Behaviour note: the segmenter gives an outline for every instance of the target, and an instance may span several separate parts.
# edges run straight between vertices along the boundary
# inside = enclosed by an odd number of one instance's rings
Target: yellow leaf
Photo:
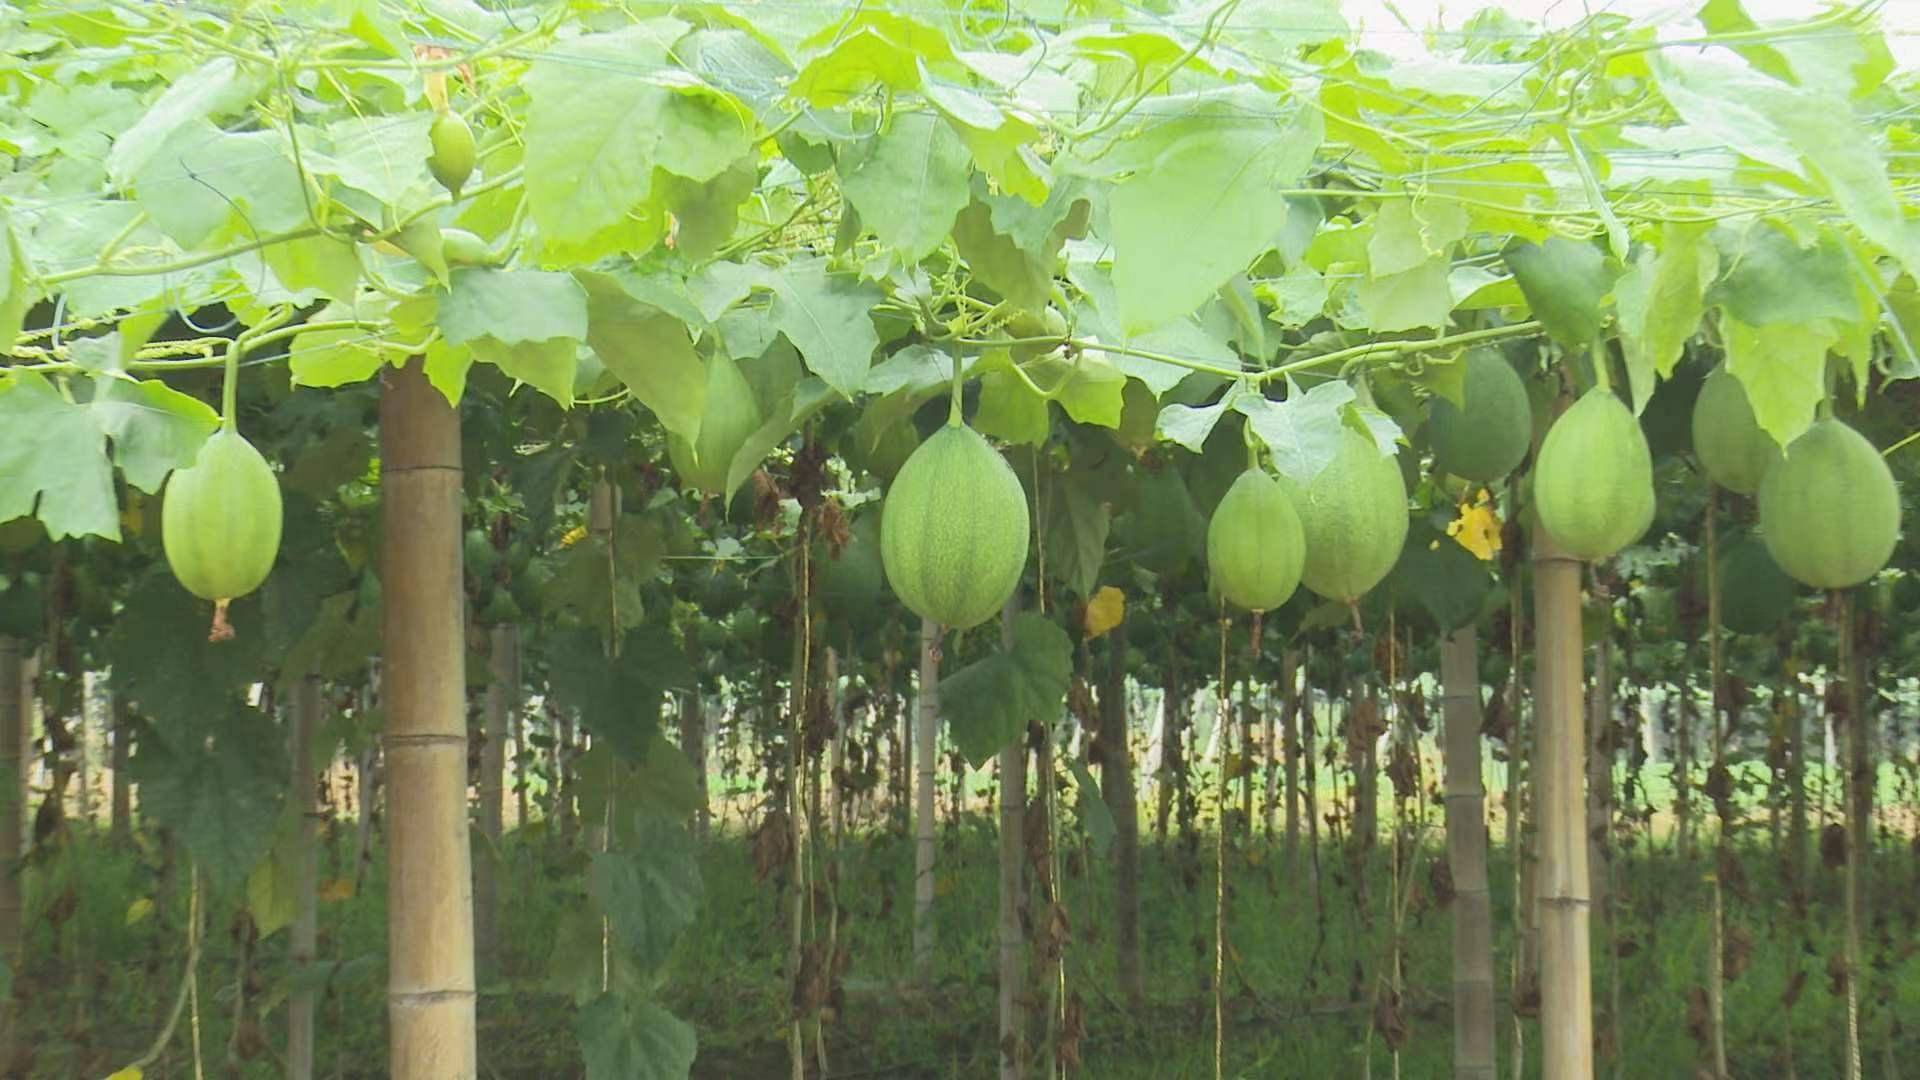
[[[587,529],[583,526],[575,526],[561,537],[558,545],[562,548],[568,548],[587,536]]]
[[[1489,493],[1482,488],[1474,500],[1461,502],[1456,520],[1449,524],[1447,531],[1461,546],[1483,561],[1490,561],[1500,552],[1502,523],[1497,511],[1492,505]]]
[[[105,1080],[142,1080],[144,1074],[142,1069],[137,1066],[128,1066],[109,1075]]]
[[[1100,637],[1117,626],[1123,621],[1125,613],[1125,599],[1120,589],[1109,585],[1099,589],[1087,603],[1084,618],[1085,631],[1089,639]]]
[[[349,878],[335,878],[325,882],[319,887],[317,894],[319,899],[328,902],[342,902],[352,898],[355,890],[353,881]]]
[[[129,906],[125,915],[125,926],[132,926],[144,920],[152,914],[154,907],[154,903],[151,898],[142,897],[133,901]]]

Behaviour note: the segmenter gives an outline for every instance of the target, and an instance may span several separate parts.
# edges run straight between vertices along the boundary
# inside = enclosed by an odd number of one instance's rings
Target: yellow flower
[[[1447,531],[1460,545],[1483,561],[1490,561],[1500,552],[1502,522],[1491,501],[1490,494],[1486,489],[1480,489],[1474,499],[1460,503],[1457,518],[1449,525]]]

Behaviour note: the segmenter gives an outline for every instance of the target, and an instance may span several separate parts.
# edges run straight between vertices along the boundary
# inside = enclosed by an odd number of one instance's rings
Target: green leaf
[[[571,631],[558,636],[548,656],[553,693],[566,705],[578,710],[583,727],[623,756],[639,762],[649,750],[658,728],[663,696],[671,690],[691,689],[692,675],[683,654],[663,629],[650,624],[629,631],[623,640],[619,658],[609,658],[600,646],[601,634],[595,630]]]
[[[246,908],[260,940],[268,939],[279,930],[291,924],[298,911],[299,863],[310,842],[301,834],[298,817],[283,815],[278,824],[272,846],[267,856],[253,866],[246,883]]]
[[[934,79],[923,67],[921,89],[930,104],[934,105],[959,134],[976,164],[991,178],[998,189],[1038,206],[1048,198],[1045,166],[1030,144],[1039,138],[1039,130],[1026,120],[1011,115],[971,91]]]
[[[1854,290],[1855,275],[1850,256],[1832,233],[1823,229],[1816,244],[1804,247],[1784,230],[1763,219],[1719,243],[1729,265],[1726,274],[1708,291],[1708,303],[1719,305],[1741,322],[1754,327],[1828,319],[1850,322],[1860,318],[1860,307]]]
[[[979,379],[980,394],[977,410],[972,421],[975,429],[988,436],[1016,445],[1039,445],[1045,443],[1051,428],[1047,398],[1037,393],[1013,371],[1003,369],[984,372]]]
[[[1069,472],[1058,477],[1049,502],[1044,534],[1048,568],[1055,578],[1083,597],[1091,596],[1103,563],[1111,522],[1109,509],[1090,488],[1083,473]]]
[[[1296,185],[1322,141],[1320,113],[1296,100],[1288,102],[1289,116],[1273,119],[1273,96],[1250,86],[1211,94],[1187,115],[1160,124],[1166,129],[1152,133],[1161,149],[1156,159],[1116,186],[1111,194],[1111,238],[1115,254],[1114,279],[1127,332],[1146,331],[1192,311],[1272,244],[1289,211],[1276,189]]]
[[[1468,222],[1466,212],[1459,204],[1440,200],[1430,200],[1417,207],[1412,199],[1395,199],[1382,202],[1373,219],[1373,232],[1368,242],[1369,274],[1375,279],[1423,267],[1436,258],[1447,259],[1452,244],[1465,237]]]
[[[1540,245],[1522,242],[1509,245],[1502,254],[1534,314],[1556,341],[1569,350],[1583,349],[1597,337],[1605,319],[1604,302],[1620,271],[1593,244],[1555,236]]]
[[[457,407],[463,395],[467,374],[473,362],[471,349],[450,344],[442,338],[436,338],[425,349],[424,370],[430,382],[450,404]]]
[[[825,258],[814,258],[767,271],[763,281],[775,293],[769,314],[772,323],[799,351],[807,367],[845,397],[855,397],[863,385],[879,338],[868,312],[883,298],[879,290],[849,274],[830,272]]]
[[[866,225],[907,264],[916,263],[936,249],[952,229],[956,216],[969,200],[967,148],[953,129],[936,115],[924,112],[895,112],[889,126],[841,163],[841,188]]]
[[[585,341],[589,325],[586,289],[570,275],[563,273],[465,268],[452,272],[450,289],[439,299],[438,324],[447,341],[458,346],[486,336],[506,344],[546,341],[561,338]]]
[[[475,359],[493,364],[509,377],[534,387],[565,407],[572,406],[579,358],[579,343],[569,338],[554,338],[541,341],[526,341],[507,344],[488,336],[472,340],[469,346]]]
[[[1825,395],[1826,354],[1838,339],[1826,323],[1751,327],[1727,315],[1721,322],[1729,370],[1740,379],[1758,423],[1780,446],[1787,446],[1812,424],[1817,406]]]
[[[380,651],[381,639],[380,611],[376,605],[363,603],[357,591],[345,591],[328,597],[319,603],[314,617],[300,637],[279,659],[280,670],[289,677],[315,676],[338,679],[353,676],[365,668],[369,658]],[[270,578],[269,589],[275,588]]]
[[[1051,396],[1075,422],[1111,428],[1118,427],[1122,414],[1127,376],[1102,357],[1083,354],[1074,361],[1055,356],[1043,356],[1028,363],[1027,370],[1037,383],[1048,388]]]
[[[1449,281],[1450,264],[1445,257],[1434,257],[1409,270],[1380,277],[1370,277],[1356,284],[1355,295],[1366,314],[1368,328],[1381,333],[1426,328],[1444,327],[1449,319],[1453,304]]]
[[[992,289],[1011,304],[1030,312],[1046,308],[1053,281],[1054,260],[1050,251],[1044,259],[1023,249],[1012,238],[993,229],[991,208],[977,199],[961,211],[954,225],[953,236],[957,248],[978,281]]]
[[[0,522],[35,513],[52,539],[93,534],[117,541],[121,537],[111,468],[101,429],[88,408],[66,400],[42,375],[32,372],[13,372],[0,381],[0,429],[7,433],[0,441]]]
[[[826,49],[811,58],[801,69],[789,90],[790,96],[822,107],[840,106],[877,83],[897,91],[913,89],[919,85],[922,59],[952,62],[953,56],[945,34],[922,22],[883,10],[862,8],[810,38],[807,46]]]
[[[1717,267],[1717,255],[1700,227],[1671,223],[1663,226],[1658,247],[1643,247],[1615,288],[1621,340],[1636,412],[1644,410],[1653,393],[1657,378],[1670,377],[1687,341],[1697,332],[1703,312],[1702,293]]]
[[[1031,722],[1051,723],[1064,707],[1072,666],[1072,644],[1065,631],[1042,616],[1025,612],[1014,619],[1012,648],[982,659],[944,678],[939,685],[939,703],[955,743],[973,766],[978,767],[992,758],[1000,749],[1023,736]]]
[[[530,101],[526,134],[526,189],[532,216],[544,235],[563,241],[586,241],[617,225],[652,194],[655,166],[693,181],[711,180],[745,155],[751,146],[751,119],[742,105],[673,67],[670,47],[687,29],[685,22],[657,16],[611,33],[591,34],[564,40],[534,61],[524,81]]]
[[[168,83],[166,89],[138,121],[117,136],[106,158],[107,172],[117,186],[126,187],[158,152],[167,139],[182,127],[242,106],[254,92],[253,80],[242,72],[233,57],[219,56],[190,70]]]
[[[218,891],[237,885],[268,850],[280,814],[286,769],[279,733],[270,718],[234,699],[223,704],[204,706],[186,731],[175,731],[170,737],[142,739],[130,766],[131,777],[140,786],[142,814],[173,832],[205,871]]]
[[[230,641],[208,642],[211,608],[185,591],[165,568],[159,567],[135,582],[125,605],[114,622],[109,642],[115,661],[115,684],[132,698],[163,733],[191,733],[205,714],[218,712],[218,704],[260,678],[266,665],[257,599],[250,597],[235,601],[228,613],[237,635]]]
[[[1304,392],[1290,382],[1288,398],[1277,402],[1258,394],[1242,394],[1234,399],[1233,408],[1245,415],[1255,435],[1269,448],[1275,471],[1304,486],[1312,481],[1337,455],[1344,423],[1343,413],[1356,396],[1351,385],[1335,378]]]
[[[14,231],[9,215],[0,206],[0,342],[14,342],[20,333],[26,313],[31,306],[34,298],[30,282],[30,268],[25,254]]]
[[[625,279],[611,274],[583,271],[575,275],[586,291],[588,302],[588,344],[607,366],[660,421],[667,430],[689,440],[697,439],[705,404],[707,376],[683,321],[637,298],[624,287]]]
[[[748,154],[711,179],[693,180],[662,172],[657,181],[664,199],[675,220],[673,247],[685,258],[695,260],[705,259],[713,254],[732,237],[737,226],[739,206],[753,194],[759,176],[757,155]]]
[[[617,940],[632,952],[640,966],[654,968],[665,962],[676,938],[697,916],[702,890],[698,860],[686,828],[675,820],[644,811],[633,814],[633,842],[629,850],[604,851],[594,854],[588,877],[588,890],[609,922]]]
[[[1219,420],[1228,409],[1228,402],[1224,400],[1215,404],[1197,407],[1176,403],[1165,406],[1161,411],[1156,422],[1156,437],[1178,444],[1196,454],[1204,453],[1204,445]]]
[[[1077,790],[1076,812],[1089,837],[1094,853],[1104,858],[1110,850],[1117,834],[1117,824],[1085,762],[1075,758],[1070,761],[1070,768]]]
[[[361,271],[359,260],[352,244],[327,236],[297,238],[272,245],[263,250],[261,256],[282,288],[282,294],[258,296],[261,301],[272,299],[304,305],[322,297],[351,304],[357,294]]]
[[[395,349],[371,331],[351,328],[312,330],[295,335],[288,350],[289,372],[293,386],[335,387],[361,382],[373,377],[384,363],[405,361],[406,353]]]
[[[1305,262],[1291,266],[1282,277],[1265,283],[1271,293],[1274,309],[1267,318],[1283,326],[1298,327],[1321,315],[1330,293],[1331,281]]]
[[[138,204],[169,237],[186,247],[227,236],[250,239],[309,224],[309,190],[293,159],[291,146],[282,128],[232,133],[196,122],[177,130],[133,179]]]
[[[333,176],[340,182],[370,196],[383,205],[396,207],[431,183],[426,163],[432,152],[429,132],[435,116],[423,110],[394,116],[351,116],[328,125],[326,132],[327,152],[305,155],[306,166],[316,174]]]
[[[1418,522],[1410,529],[1399,560],[1385,583],[1397,606],[1417,605],[1444,634],[1476,621],[1491,585],[1490,563],[1484,563],[1450,537]]]
[[[219,415],[203,401],[168,387],[157,379],[141,380],[98,375],[94,380],[95,394],[90,410],[101,431],[112,441],[113,456],[131,484],[145,492],[158,493],[168,472],[191,464],[205,440],[219,425]]]
[[[694,1029],[651,1001],[635,1001],[622,994],[604,993],[578,1011],[573,1028],[582,1048],[587,1080],[686,1080],[697,1052],[697,1038]]]

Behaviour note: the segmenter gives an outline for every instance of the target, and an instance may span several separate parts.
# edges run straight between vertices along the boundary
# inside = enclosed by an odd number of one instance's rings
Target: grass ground
[[[1384,847],[1358,862],[1322,849],[1317,890],[1306,854],[1289,866],[1279,845],[1258,839],[1230,850],[1227,1075],[1253,1078],[1395,1076],[1395,1059],[1373,1028],[1375,998],[1396,932],[1387,899],[1395,892]],[[927,989],[909,989],[912,845],[884,831],[861,836],[842,851],[842,932],[852,956],[841,1003],[823,1029],[831,1077],[973,1078],[992,1074],[997,1041],[994,1008],[995,839],[986,819],[970,815],[942,829],[934,979]],[[153,855],[111,850],[100,836],[79,836],[66,856],[30,871],[31,958],[17,979],[36,1077],[104,1077],[145,1048],[177,990],[184,950],[180,889],[144,914],[129,901],[154,895]],[[1072,921],[1065,983],[1086,1014],[1081,1075],[1118,1080],[1212,1076],[1212,838],[1192,853],[1179,842],[1149,843],[1142,862],[1142,938],[1149,1000],[1137,1011],[1123,1005],[1112,974],[1110,878],[1103,860],[1079,845],[1065,851],[1063,886]],[[1622,850],[1614,871],[1616,928],[1611,949],[1596,930],[1595,1001],[1602,1077],[1690,1077],[1700,1054],[1690,1030],[1690,997],[1705,975],[1707,922],[1702,865],[1683,866],[1662,851]],[[746,840],[720,834],[702,852],[706,902],[665,973],[664,998],[700,1031],[699,1078],[786,1077],[783,906],[773,884],[756,884]],[[1801,923],[1779,884],[1775,859],[1757,846],[1744,851],[1745,895],[1730,898],[1730,923],[1751,950],[1726,999],[1733,1076],[1784,1076],[1789,1046],[1799,1077],[1839,1076],[1843,1002],[1830,991],[1827,962],[1838,950],[1839,877],[1815,859],[1809,922]],[[483,1077],[561,1078],[579,1075],[568,1000],[550,991],[543,973],[560,909],[577,890],[578,861],[560,856],[537,825],[505,844],[504,978],[483,988],[480,1010]],[[323,1076],[380,1077],[385,1059],[383,873],[377,861],[356,897],[322,904],[322,956],[332,962],[320,1015]],[[1920,967],[1913,960],[1920,858],[1890,839],[1876,865],[1865,1037],[1870,1075],[1894,1075],[1920,1051]],[[1450,915],[1430,886],[1431,846],[1413,859],[1401,926],[1406,1028],[1397,1076],[1445,1076],[1450,1049]],[[215,903],[199,979],[201,1048],[214,1076],[278,1076],[285,934],[261,943],[255,999],[265,1006],[263,1045],[244,1032],[229,1061],[237,952],[230,901]],[[1513,1036],[1507,984],[1513,866],[1496,850],[1492,872],[1503,1055]],[[185,1026],[149,1077],[192,1076]],[[350,876],[351,830],[343,830],[321,876]],[[1797,970],[1806,980],[1793,1006],[1783,1003]],[[1527,1022],[1523,1037],[1537,1049],[1538,1024]]]

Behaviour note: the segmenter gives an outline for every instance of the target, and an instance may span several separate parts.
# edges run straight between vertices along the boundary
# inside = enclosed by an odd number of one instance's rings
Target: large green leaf
[[[585,341],[589,325],[587,292],[570,274],[530,271],[465,268],[452,272],[449,290],[438,300],[438,325],[449,342],[461,345],[485,336],[509,344],[564,338]]]
[[[652,1001],[637,1001],[624,994],[606,992],[585,1006],[575,1016],[574,1027],[585,1060],[587,1080],[686,1080],[697,1052],[697,1039],[694,1029]]]
[[[1837,337],[1825,322],[1753,328],[1729,316],[1721,320],[1729,370],[1740,380],[1758,423],[1780,446],[1787,446],[1812,423],[1816,408],[1825,395],[1827,354]]]
[[[1082,597],[1091,597],[1105,558],[1107,541],[1111,523],[1110,511],[1090,487],[1086,477],[1080,471],[1059,474],[1051,490],[1043,536],[1049,570],[1057,579]]]
[[[94,421],[112,442],[114,459],[131,483],[143,491],[157,493],[170,470],[191,464],[208,435],[219,426],[219,415],[203,401],[170,388],[156,379],[138,380],[97,375],[90,411]]]
[[[864,383],[879,338],[868,312],[883,298],[879,290],[849,274],[830,271],[825,258],[815,258],[765,272],[764,282],[775,293],[769,314],[774,326],[795,346],[808,368],[849,399],[857,395]]]
[[[1147,331],[1194,310],[1271,245],[1289,210],[1277,190],[1297,184],[1323,138],[1319,112],[1294,98],[1276,116],[1271,93],[1249,86],[1212,94],[1178,119],[1146,122],[1157,156],[1112,189],[1110,234],[1115,254],[1114,280],[1127,333]]]
[[[665,961],[675,940],[696,916],[703,891],[697,855],[685,827],[677,821],[648,811],[631,812],[633,842],[627,849],[602,851],[593,856],[587,884],[591,895],[609,921],[617,940],[632,952],[640,966],[653,969]]]
[[[841,165],[842,189],[866,226],[871,227],[881,241],[897,251],[905,263],[916,263],[936,249],[951,231],[956,216],[969,200],[968,159],[966,147],[951,126],[929,112],[896,112],[889,126]]]
[[[172,134],[184,126],[233,109],[246,102],[254,90],[254,81],[230,56],[218,56],[171,81],[138,122],[119,134],[105,160],[108,173],[117,185],[125,186],[146,166]]]
[[[1023,736],[1030,722],[1051,723],[1064,707],[1072,666],[1072,644],[1065,631],[1042,616],[1026,612],[1014,620],[1012,649],[988,656],[944,678],[939,685],[939,702],[953,739],[968,761],[976,767],[991,759],[1003,747]]]
[[[228,616],[236,632],[232,640],[215,643],[207,641],[212,608],[185,591],[165,568],[157,568],[136,582],[113,625],[109,646],[114,662],[116,692],[126,692],[163,735],[192,732],[204,712],[218,712],[218,703],[262,677],[267,666],[257,600],[251,596],[234,602]]]
[[[284,792],[286,769],[280,733],[268,717],[236,700],[223,703],[217,699],[205,703],[187,731],[175,731],[170,738],[143,738],[129,768],[139,788],[143,815],[174,832],[219,890],[238,885],[271,844]]]
[[[1491,585],[1490,564],[1482,562],[1452,538],[1440,534],[1427,525],[1417,523],[1410,528],[1400,557],[1387,580],[1389,594],[1398,606],[1413,605],[1426,614],[1443,634],[1475,622]]]
[[[1697,332],[1703,311],[1702,292],[1716,269],[1717,255],[1698,226],[1670,224],[1663,227],[1658,247],[1642,247],[1632,265],[1615,286],[1622,344],[1636,412],[1644,410],[1653,393],[1657,378],[1670,377],[1687,341]]]
[[[741,158],[750,147],[752,123],[743,105],[688,75],[674,79],[669,48],[689,27],[676,19],[656,16],[617,31],[566,39],[535,60],[523,83],[530,99],[526,135],[527,196],[534,220],[548,237],[575,242],[603,236],[653,193],[653,170],[657,167],[695,181],[711,180]]]
[[[1719,245],[1728,263],[1726,274],[1710,289],[1707,302],[1723,306],[1731,316],[1752,327],[1802,322],[1818,319],[1856,320],[1860,315],[1852,261],[1835,236],[1824,232],[1813,245],[1804,246],[1783,230],[1763,221],[1724,239]]]
[[[1344,429],[1343,412],[1356,396],[1351,385],[1338,379],[1323,382],[1304,392],[1290,383],[1287,399],[1278,402],[1258,394],[1244,394],[1234,398],[1233,407],[1245,416],[1255,435],[1269,448],[1275,471],[1304,486],[1312,481],[1336,456]]]
[[[1375,332],[1386,333],[1427,328],[1440,328],[1447,324],[1453,305],[1449,274],[1450,264],[1444,256],[1435,256],[1406,270],[1381,276],[1371,276],[1355,285],[1355,295],[1366,316],[1366,326]]]
[[[582,725],[598,739],[604,739],[617,753],[633,760],[642,760],[652,746],[666,692],[691,688],[692,676],[683,654],[664,629],[651,624],[630,631],[623,640],[620,658],[609,658],[600,646],[601,634],[585,629],[557,635],[548,653],[549,675],[553,691],[562,703],[578,711]]]
[[[694,349],[684,322],[627,291],[621,276],[583,271],[576,275],[588,295],[588,345],[644,406],[653,411],[667,430],[691,441],[698,436],[706,395],[706,371]]]
[[[1590,243],[1555,236],[1540,244],[1518,243],[1508,246],[1503,254],[1535,317],[1543,323],[1551,336],[1569,350],[1584,349],[1597,336],[1605,318],[1604,302],[1619,273],[1619,266],[1609,263],[1599,248]]]
[[[0,428],[7,433],[0,441],[0,522],[36,513],[52,539],[89,534],[119,540],[118,508],[103,435],[89,408],[66,400],[43,375],[32,372],[15,372],[0,380]]]

